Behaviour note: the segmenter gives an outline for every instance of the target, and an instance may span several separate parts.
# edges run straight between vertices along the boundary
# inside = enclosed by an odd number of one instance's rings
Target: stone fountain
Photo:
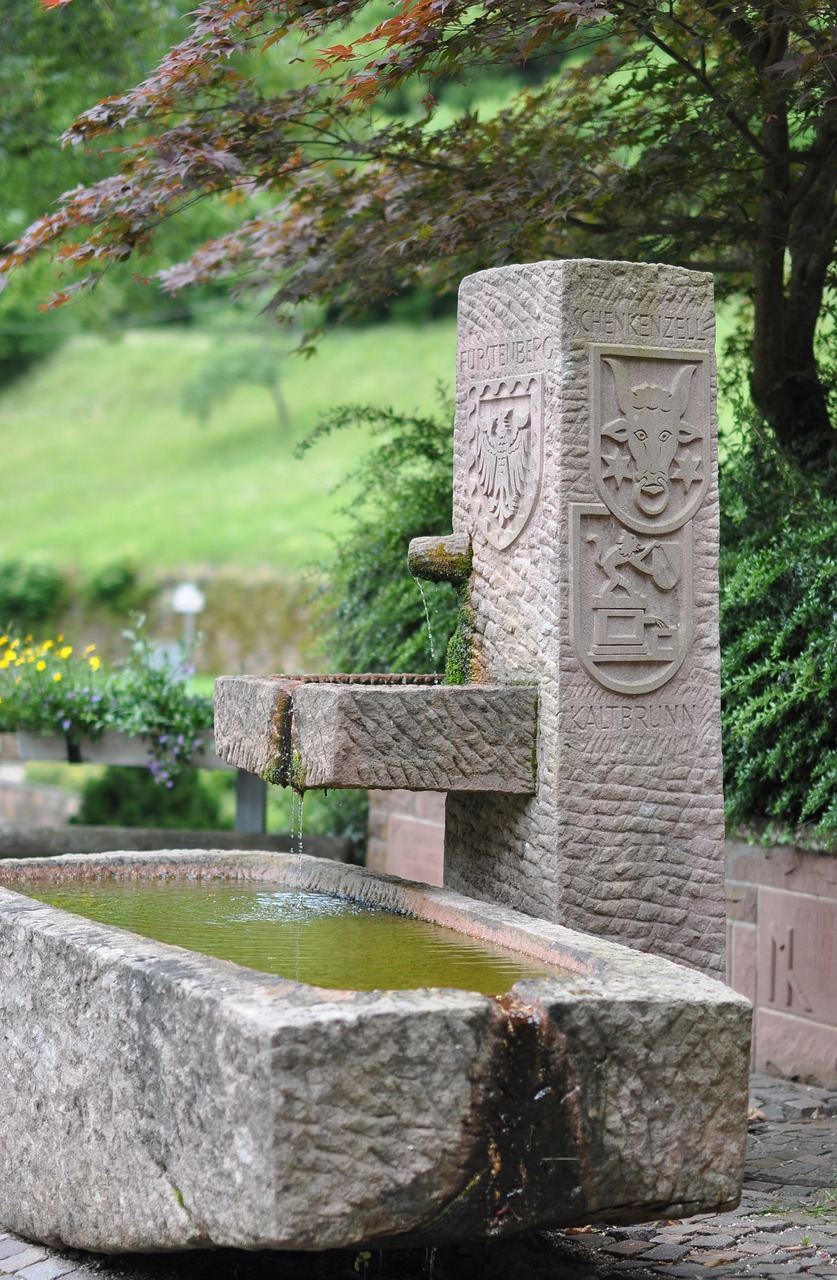
[[[4,1189],[0,1225],[43,1240],[105,1250],[208,1247],[320,1249],[368,1244],[429,1243],[599,1220],[630,1222],[734,1206],[743,1174],[750,1008],[720,983],[724,938],[717,618],[717,504],[713,444],[713,315],[710,277],[670,267],[580,261],[503,268],[467,278],[461,287],[452,536],[414,542],[409,560],[415,575],[453,582],[460,594],[459,626],[449,651],[447,684],[420,677],[226,677],[216,684],[216,746],[221,757],[272,782],[295,786],[429,789],[447,791],[446,888],[432,889],[298,855],[116,854],[0,863],[0,1168]],[[519,982],[501,999],[442,989],[361,993],[320,989],[258,973],[77,918],[15,891],[45,880],[93,880],[104,876],[275,879],[431,920],[562,967],[563,972]]]

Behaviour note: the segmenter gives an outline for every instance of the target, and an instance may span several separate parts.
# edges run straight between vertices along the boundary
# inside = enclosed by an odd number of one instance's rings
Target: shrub
[[[82,803],[77,815],[72,821],[79,824],[190,829],[218,829],[220,822],[220,809],[217,796],[205,787],[194,769],[181,773],[171,788],[156,786],[148,770],[108,765],[100,777],[86,781],[82,790]]]
[[[734,822],[766,818],[792,828],[807,822],[820,836],[837,831],[837,498],[818,489],[780,455],[757,425],[751,422],[746,444],[731,455],[722,473],[721,635],[723,659],[723,722],[727,817]]]
[[[375,445],[340,487],[351,491],[352,501],[345,507],[351,522],[325,572],[325,583],[319,598],[323,624],[322,647],[333,669],[354,672],[431,672],[443,669],[446,645],[456,623],[458,604],[454,591],[445,584],[420,584],[410,576],[407,567],[407,549],[412,537],[451,532],[451,474],[452,406],[443,400],[439,416],[430,418],[397,414],[388,409],[371,407],[343,407],[332,412],[301,447],[307,448],[338,430],[365,426],[377,440]]]
[[[46,562],[15,560],[0,564],[0,625],[26,631],[41,625],[58,614],[66,601],[68,592],[64,577],[58,569]]]
[[[140,607],[147,595],[141,588],[137,568],[132,562],[119,560],[102,566],[91,576],[86,585],[85,596],[91,605],[100,607],[114,614],[123,615]]]

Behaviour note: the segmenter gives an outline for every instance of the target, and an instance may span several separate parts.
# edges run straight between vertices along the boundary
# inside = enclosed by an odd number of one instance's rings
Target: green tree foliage
[[[8,244],[67,191],[105,179],[114,169],[121,146],[142,131],[129,129],[107,155],[86,147],[61,149],[60,136],[90,99],[113,93],[148,70],[171,43],[184,36],[189,0],[87,0],[82,4],[48,10],[36,0],[7,0],[3,7],[3,39],[0,43],[0,244]],[[55,287],[55,269],[45,260],[16,273],[0,296],[0,384],[9,381],[82,325],[107,329],[127,318],[176,318],[188,313],[182,302],[175,302],[146,287],[137,269],[110,270],[95,307],[87,304],[71,315],[44,314],[38,309]],[[190,227],[170,227],[163,232],[155,265],[176,259],[203,234],[216,234],[227,225],[217,211],[207,209],[191,214]]]
[[[436,418],[411,417],[383,409],[345,406],[326,418],[302,448],[307,448],[339,430],[360,426],[377,437],[377,443],[343,485],[352,495],[345,509],[351,518],[350,528],[337,545],[320,598],[323,626],[322,647],[338,671],[430,672],[443,670],[446,645],[456,623],[457,600],[450,586],[418,583],[407,572],[407,547],[412,536],[449,533],[451,526],[451,405],[443,402]]]
[[[585,255],[672,261],[713,270],[727,292],[753,296],[752,378],[753,397],[786,451],[821,459],[835,444],[814,343],[823,300],[833,286],[837,177],[837,28],[832,7],[817,0],[675,0],[662,6],[642,0],[531,0],[475,6],[468,0],[324,0],[201,0],[190,33],[141,85],[84,112],[66,135],[80,147],[96,149],[117,139],[123,148],[119,174],[70,193],[54,212],[31,226],[5,264],[11,269],[49,245],[83,273],[59,298],[147,245],[162,220],[212,194],[263,193],[236,229],[201,246],[185,264],[162,273],[168,289],[220,279],[270,289],[274,310],[318,298],[351,313],[416,282],[443,292],[466,271],[510,261]],[[558,74],[522,88],[503,109],[489,115],[445,109],[445,87],[498,66],[528,66],[563,56]],[[295,65],[296,77],[270,86],[259,66],[266,54]],[[420,88],[423,115],[392,116],[385,103]],[[141,134],[125,146],[125,128]]]

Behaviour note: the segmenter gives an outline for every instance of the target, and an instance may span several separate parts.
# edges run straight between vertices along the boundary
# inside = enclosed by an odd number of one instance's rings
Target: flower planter
[[[147,738],[140,736],[130,736],[114,731],[107,731],[97,738],[83,737],[78,744],[69,744],[66,738],[59,734],[39,734],[18,729],[17,738],[19,755],[22,760],[31,760],[147,767],[149,760],[149,747]],[[231,769],[232,767],[219,759],[213,748],[206,746],[203,753],[196,753],[194,761],[196,767],[211,769]],[[209,739],[211,731],[206,731]]]

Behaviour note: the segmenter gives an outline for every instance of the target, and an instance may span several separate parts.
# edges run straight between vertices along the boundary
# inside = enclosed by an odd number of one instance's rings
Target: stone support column
[[[447,799],[446,883],[456,890],[721,974],[724,953],[723,824],[720,738],[717,553],[718,543],[713,299],[711,276],[668,266],[572,260],[511,266],[466,277],[460,290],[454,480],[454,530],[473,539],[471,587],[473,673],[478,680],[539,685],[538,775],[536,795],[451,793]]]

